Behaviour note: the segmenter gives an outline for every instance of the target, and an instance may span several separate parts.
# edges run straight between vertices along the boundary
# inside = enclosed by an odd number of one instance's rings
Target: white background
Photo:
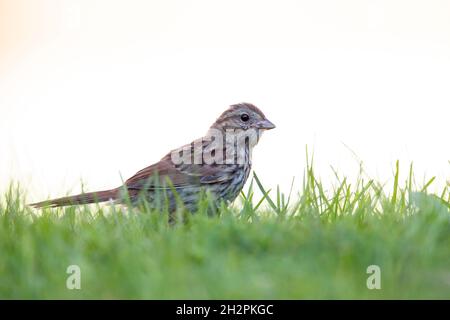
[[[243,101],[255,103],[277,127],[264,135],[254,154],[254,168],[266,186],[275,187],[278,183],[286,192],[294,175],[299,187],[305,164],[305,145],[314,150],[317,173],[326,181],[334,181],[330,164],[343,174],[353,176],[358,173],[360,159],[371,177],[390,184],[395,161],[399,158],[404,179],[410,162],[414,162],[418,182],[437,175],[436,188],[445,185],[450,178],[450,1],[374,1],[335,1],[331,0],[297,1],[198,1],[0,0],[0,190],[4,189],[11,180],[20,181],[32,200],[79,191],[82,179],[89,190],[115,187],[138,170],[157,161],[170,150],[201,136],[228,105]]]

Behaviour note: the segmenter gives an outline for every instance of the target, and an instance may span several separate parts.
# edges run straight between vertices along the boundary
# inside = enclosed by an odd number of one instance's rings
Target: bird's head
[[[225,137],[225,144],[229,144],[234,145],[236,141],[238,150],[245,150],[245,144],[253,148],[258,143],[263,131],[275,128],[274,124],[266,118],[262,111],[252,104],[248,103],[238,103],[230,106],[227,110],[223,112],[213,125],[210,128],[207,134],[207,137],[214,137],[214,141],[218,139],[220,141]]]
[[[257,129],[257,131],[262,130],[269,130],[275,128],[274,124],[266,118],[262,111],[252,104],[248,103],[240,103],[232,105],[225,111],[221,115],[211,127],[211,128],[218,129],[224,131],[228,129],[241,130]]]

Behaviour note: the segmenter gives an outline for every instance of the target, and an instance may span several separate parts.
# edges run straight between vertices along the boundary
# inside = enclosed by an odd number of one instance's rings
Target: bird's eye
[[[249,115],[244,113],[244,114],[241,115],[241,119],[243,122],[247,122],[249,119]]]

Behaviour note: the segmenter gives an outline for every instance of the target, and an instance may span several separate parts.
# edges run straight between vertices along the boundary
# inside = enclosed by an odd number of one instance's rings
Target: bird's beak
[[[273,129],[276,127],[272,122],[267,119],[265,119],[256,123],[256,127],[260,129],[268,130]]]

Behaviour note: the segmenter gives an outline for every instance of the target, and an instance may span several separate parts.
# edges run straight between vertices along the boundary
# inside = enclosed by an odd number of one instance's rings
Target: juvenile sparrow
[[[158,162],[143,169],[130,178],[121,186],[114,189],[80,194],[31,204],[31,206],[38,208],[45,207],[57,207],[111,201],[116,203],[137,205],[143,196],[152,207],[160,206],[161,202],[165,204],[170,212],[174,212],[177,206],[181,201],[185,208],[192,212],[197,210],[198,201],[202,192],[206,192],[214,198],[213,203],[217,204],[221,201],[231,202],[238,196],[248,177],[251,169],[251,154],[263,131],[276,128],[255,105],[248,103],[240,103],[231,106],[224,112],[220,116],[209,129],[205,137],[196,140],[180,148],[171,151]]]

